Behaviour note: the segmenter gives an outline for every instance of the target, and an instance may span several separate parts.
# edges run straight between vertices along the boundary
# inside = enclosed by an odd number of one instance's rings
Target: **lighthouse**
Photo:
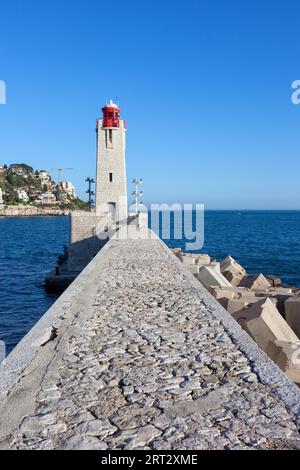
[[[126,126],[125,121],[120,118],[120,108],[111,100],[102,108],[103,118],[96,121],[97,145],[96,180],[96,216],[106,212],[112,214],[112,219],[116,222],[126,222],[128,214],[125,154],[126,140]]]
[[[70,215],[70,235],[68,251],[68,273],[75,273],[81,271],[88,264],[107,241],[108,228],[115,224],[127,224],[128,212],[126,178],[125,154],[126,128],[125,122],[120,117],[120,109],[113,101],[109,101],[102,109],[103,117],[96,121],[97,144],[96,165],[96,211],[73,211]]]

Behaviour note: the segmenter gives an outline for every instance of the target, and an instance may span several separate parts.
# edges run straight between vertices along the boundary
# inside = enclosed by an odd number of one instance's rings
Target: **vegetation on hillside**
[[[69,195],[65,195],[65,200],[54,203],[42,203],[37,199],[37,195],[50,190],[50,192],[54,194],[57,186],[53,180],[50,181],[50,188],[40,179],[38,170],[35,170],[30,166],[24,163],[11,165],[9,168],[5,165],[1,168],[5,170],[5,172],[0,172],[0,188],[2,189],[4,205],[33,205],[38,206],[42,204],[45,207],[56,207],[60,209],[73,210],[77,209],[88,210],[89,208],[88,204],[78,198],[75,198]],[[18,191],[25,190],[28,197],[28,201],[23,201],[18,198]]]

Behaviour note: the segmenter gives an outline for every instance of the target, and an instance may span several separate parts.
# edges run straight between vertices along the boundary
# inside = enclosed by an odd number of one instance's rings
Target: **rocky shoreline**
[[[213,296],[232,316],[240,325],[255,341],[258,345],[299,387],[300,384],[300,289],[282,285],[280,278],[275,276],[261,274],[251,275],[230,256],[219,262],[212,258],[207,254],[197,254],[185,253],[179,248],[174,248],[173,252],[189,270],[208,290]]]
[[[70,212],[69,210],[56,208],[47,208],[32,206],[25,205],[23,206],[10,206],[0,207],[0,217],[7,217],[30,216],[67,216]]]

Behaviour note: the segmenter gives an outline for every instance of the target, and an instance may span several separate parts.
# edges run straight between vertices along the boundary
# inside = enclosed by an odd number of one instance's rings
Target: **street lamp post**
[[[93,178],[88,177],[85,181],[88,182],[88,190],[85,192],[89,195],[88,202],[90,213],[92,209],[92,207],[93,201],[94,203],[93,197],[95,194],[95,193],[92,189],[92,184],[96,183],[95,182]]]
[[[136,214],[140,213],[140,206],[142,205],[142,201],[140,201],[140,197],[143,193],[144,192],[139,190],[139,186],[143,183],[143,179],[139,178],[134,178],[132,182],[134,184],[135,188],[132,194],[134,196],[134,200],[133,203],[135,206],[135,212]]]

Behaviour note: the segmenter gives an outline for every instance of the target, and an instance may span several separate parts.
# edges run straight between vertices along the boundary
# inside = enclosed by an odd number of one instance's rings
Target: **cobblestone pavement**
[[[294,418],[267,385],[260,383],[247,357],[238,349],[220,322],[209,314],[196,290],[188,281],[158,241],[136,241],[113,242],[106,252],[104,263],[100,271],[95,295],[87,306],[78,310],[60,335],[59,328],[52,342],[53,352],[35,396],[33,410],[6,439],[10,447],[17,449],[212,449],[291,448],[298,446],[299,438]]]

